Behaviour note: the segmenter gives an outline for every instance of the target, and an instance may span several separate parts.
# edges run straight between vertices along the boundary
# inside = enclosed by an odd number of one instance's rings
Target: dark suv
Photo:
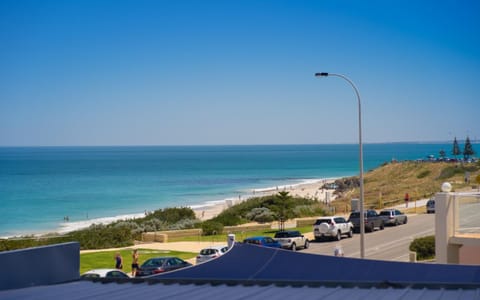
[[[426,210],[428,214],[433,213],[435,213],[435,199],[433,198],[429,200],[428,201],[426,204]]]
[[[365,232],[373,232],[375,228],[379,228],[381,230],[385,229],[384,228],[384,221],[382,217],[374,210],[366,210],[365,209],[364,214]],[[349,217],[349,221],[353,223],[355,232],[359,232],[360,230],[360,211],[356,211],[351,213]]]

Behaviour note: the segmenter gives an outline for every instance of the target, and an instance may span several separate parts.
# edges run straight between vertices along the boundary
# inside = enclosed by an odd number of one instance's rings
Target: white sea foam
[[[253,193],[263,193],[270,192],[278,190],[279,191],[291,189],[304,185],[314,184],[323,182],[328,183],[338,178],[321,178],[319,179],[307,179],[295,180],[295,182],[288,184],[280,185],[271,187],[261,188],[257,188],[252,190]]]
[[[128,220],[145,217],[145,213],[139,213],[135,214],[122,215],[113,217],[106,217],[90,219],[81,221],[68,222],[60,223],[60,227],[57,231],[58,233],[62,234],[77,230],[86,228],[94,224],[104,224],[104,225],[112,223],[116,221],[123,220]]]

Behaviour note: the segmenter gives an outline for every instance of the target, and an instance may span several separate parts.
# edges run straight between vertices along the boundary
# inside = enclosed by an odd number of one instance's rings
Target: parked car
[[[86,272],[81,275],[82,280],[83,279],[98,278],[130,278],[127,274],[120,270],[116,269],[94,269]]]
[[[226,245],[223,246],[214,246],[202,249],[199,254],[199,255],[196,256],[196,264],[197,264],[208,261],[215,258],[219,257],[228,251],[229,247]]]
[[[242,242],[247,243],[254,244],[267,247],[277,248],[281,248],[281,244],[277,241],[276,242],[273,238],[266,236],[257,236],[255,237],[251,237],[244,239],[244,241]]]
[[[408,220],[407,216],[402,212],[396,209],[385,209],[380,212],[380,216],[383,218],[385,226],[386,225],[391,225],[396,226],[401,224],[405,224],[409,221]]]
[[[274,240],[275,240],[280,243],[282,248],[291,249],[292,251],[296,251],[297,249],[302,248],[307,249],[309,246],[309,240],[303,235],[298,231],[279,231],[275,233]]]
[[[354,225],[343,217],[337,216],[333,216],[329,217],[325,217],[317,219],[313,227],[314,236],[316,240],[322,240],[326,238],[329,238],[337,240],[341,240],[342,235],[346,235],[349,237],[353,236]]]
[[[381,230],[385,229],[384,228],[384,221],[382,217],[374,210],[365,210],[364,213],[364,217],[365,231],[368,232],[373,232],[375,228],[379,228]],[[351,213],[349,217],[349,221],[353,223],[354,227],[354,231],[359,232],[360,230],[360,211],[356,211]]]
[[[175,257],[157,257],[155,258],[151,258],[145,261],[136,272],[136,277],[140,277],[158,274],[171,271],[193,265],[179,258]]]
[[[435,213],[435,200],[436,199],[432,198],[431,199],[427,201],[426,206],[426,210],[428,214],[433,213]]]

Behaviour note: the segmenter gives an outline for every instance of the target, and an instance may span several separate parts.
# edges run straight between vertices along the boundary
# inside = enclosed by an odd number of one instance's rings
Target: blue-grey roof
[[[268,248],[247,244],[236,244],[230,251],[219,258],[196,266],[148,278],[122,279],[113,280],[101,279],[90,281],[80,281],[0,291],[0,300],[17,299],[111,299],[128,300],[140,298],[145,299],[207,299],[211,300],[222,299],[281,299],[285,298],[300,299],[423,299],[480,299],[480,266],[469,266],[390,262],[325,256]]]
[[[226,254],[208,263],[170,273],[158,275],[152,278],[229,280],[240,281],[249,281],[322,282],[363,283],[438,284],[480,284],[480,266],[454,265],[448,265],[425,263],[415,263],[369,260],[353,258],[328,256],[295,252],[287,250],[262,247],[256,245],[236,243],[234,247]]]
[[[140,283],[107,283],[83,281],[72,282],[72,283],[43,286],[13,290],[0,291],[0,299],[4,300],[19,299],[25,300],[48,299],[67,299],[71,300],[90,299],[114,299],[118,300],[145,299],[161,299],[190,300],[197,299],[222,300],[227,299],[231,300],[240,299],[262,300],[269,299],[325,299],[329,300],[382,299],[394,300],[399,299],[420,299],[424,300],[437,299],[462,300],[467,299],[471,300],[480,299],[480,287],[472,288],[441,288],[387,287],[383,288],[379,287],[335,286],[320,285],[316,286],[300,286],[268,284],[239,285],[215,284],[184,284],[176,283],[170,284],[162,283],[150,284],[146,282]]]

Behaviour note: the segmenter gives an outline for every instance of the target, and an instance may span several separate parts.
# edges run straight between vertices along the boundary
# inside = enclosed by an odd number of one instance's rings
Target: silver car
[[[83,279],[100,278],[130,278],[127,274],[120,270],[116,269],[94,269],[89,271],[88,271],[81,275],[82,280]]]
[[[407,216],[402,212],[396,209],[385,209],[380,212],[380,215],[384,221],[385,226],[386,225],[391,225],[396,226],[401,224],[405,224],[409,221],[408,220]]]
[[[313,229],[315,240],[319,241],[327,238],[334,239],[338,241],[341,240],[342,235],[346,235],[351,238],[353,235],[353,229],[354,227],[352,223],[348,221],[343,217],[339,216],[334,216],[330,217],[324,217],[317,219],[314,225],[314,231]]]
[[[223,246],[214,246],[202,249],[199,254],[196,258],[196,264],[202,263],[218,257],[222,255],[228,251],[229,247],[225,245]]]

